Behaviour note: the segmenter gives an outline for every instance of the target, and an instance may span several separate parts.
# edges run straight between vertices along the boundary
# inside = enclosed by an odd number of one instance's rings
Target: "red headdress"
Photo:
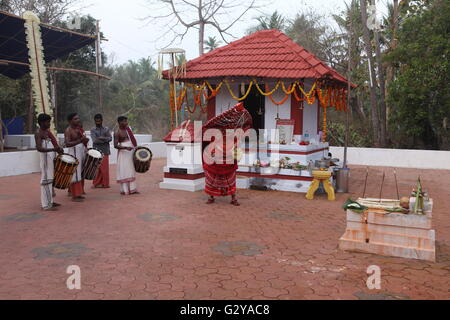
[[[237,104],[232,108],[209,120],[207,123],[203,125],[203,130],[210,129],[221,129],[224,134],[226,129],[242,129],[245,131],[252,127],[252,118],[249,112],[245,108],[243,102]]]
[[[234,140],[231,144],[227,143],[228,138],[227,136],[227,130],[236,130],[240,129],[246,131],[252,127],[252,118],[249,112],[245,108],[243,103],[237,103],[235,106],[210,120],[203,126],[203,133],[209,129],[217,129],[221,131],[223,136],[222,138],[223,144],[218,145],[214,144],[213,150],[219,149],[224,154],[224,160],[233,156],[233,151],[236,145]],[[226,164],[216,164],[216,167],[209,166],[204,162],[204,168],[212,172],[213,172],[222,166],[228,170],[232,170],[236,168],[236,162],[234,165]],[[215,140],[214,136],[212,141],[204,140],[203,148],[205,148],[207,144],[212,143]],[[204,139],[205,135],[203,135]]]

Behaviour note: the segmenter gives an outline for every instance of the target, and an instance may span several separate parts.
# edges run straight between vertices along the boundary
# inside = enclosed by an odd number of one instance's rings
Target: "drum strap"
[[[49,138],[51,141],[54,148],[58,148],[59,146],[57,140],[51,131],[47,129],[48,130],[45,130],[39,129],[47,133]]]
[[[134,146],[135,147],[137,147],[137,142],[135,137],[130,127],[127,127],[126,129],[128,136],[130,140]]]

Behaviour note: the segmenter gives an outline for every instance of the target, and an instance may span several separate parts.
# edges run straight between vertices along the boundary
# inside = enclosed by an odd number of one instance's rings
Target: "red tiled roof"
[[[283,33],[277,30],[263,30],[252,34],[218,49],[214,50],[188,62],[186,75],[176,78],[179,80],[188,80],[212,78],[235,77],[257,77],[283,79],[322,78],[328,77],[341,82],[347,83],[346,79],[336,71],[321,61],[311,53],[306,50]],[[167,69],[163,74],[164,78],[169,78]]]

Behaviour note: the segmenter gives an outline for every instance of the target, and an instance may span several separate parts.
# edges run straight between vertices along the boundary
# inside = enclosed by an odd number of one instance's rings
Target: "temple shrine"
[[[313,179],[311,171],[317,161],[328,157],[327,127],[327,109],[332,108],[346,112],[347,81],[344,77],[278,30],[262,30],[187,62],[185,66],[164,71],[163,78],[171,81],[171,89],[176,86],[173,74],[182,85],[181,90],[171,90],[171,115],[178,120],[178,113],[194,112],[198,106],[207,116],[208,120],[232,107],[238,102],[242,102],[253,118],[253,127],[259,136],[257,145],[243,144],[244,155],[239,164],[238,187],[243,188],[259,185],[267,189],[300,192],[307,192]],[[195,178],[198,188],[200,166],[186,176],[175,175],[181,180]],[[195,102],[193,106],[188,106],[186,96],[193,95]],[[174,148],[170,135],[165,140]],[[166,173],[171,170],[167,166]],[[279,129],[277,134],[274,129]],[[199,148],[188,148],[194,150]]]

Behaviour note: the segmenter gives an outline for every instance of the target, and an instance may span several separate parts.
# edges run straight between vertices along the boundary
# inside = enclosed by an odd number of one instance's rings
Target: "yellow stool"
[[[335,196],[334,189],[330,181],[330,176],[331,178],[332,173],[331,171],[319,170],[313,170],[312,173],[314,179],[313,180],[306,195],[306,199],[310,200],[314,200],[314,195],[318,188],[321,181],[323,182],[323,185],[328,196],[328,200],[333,201],[335,200]]]

